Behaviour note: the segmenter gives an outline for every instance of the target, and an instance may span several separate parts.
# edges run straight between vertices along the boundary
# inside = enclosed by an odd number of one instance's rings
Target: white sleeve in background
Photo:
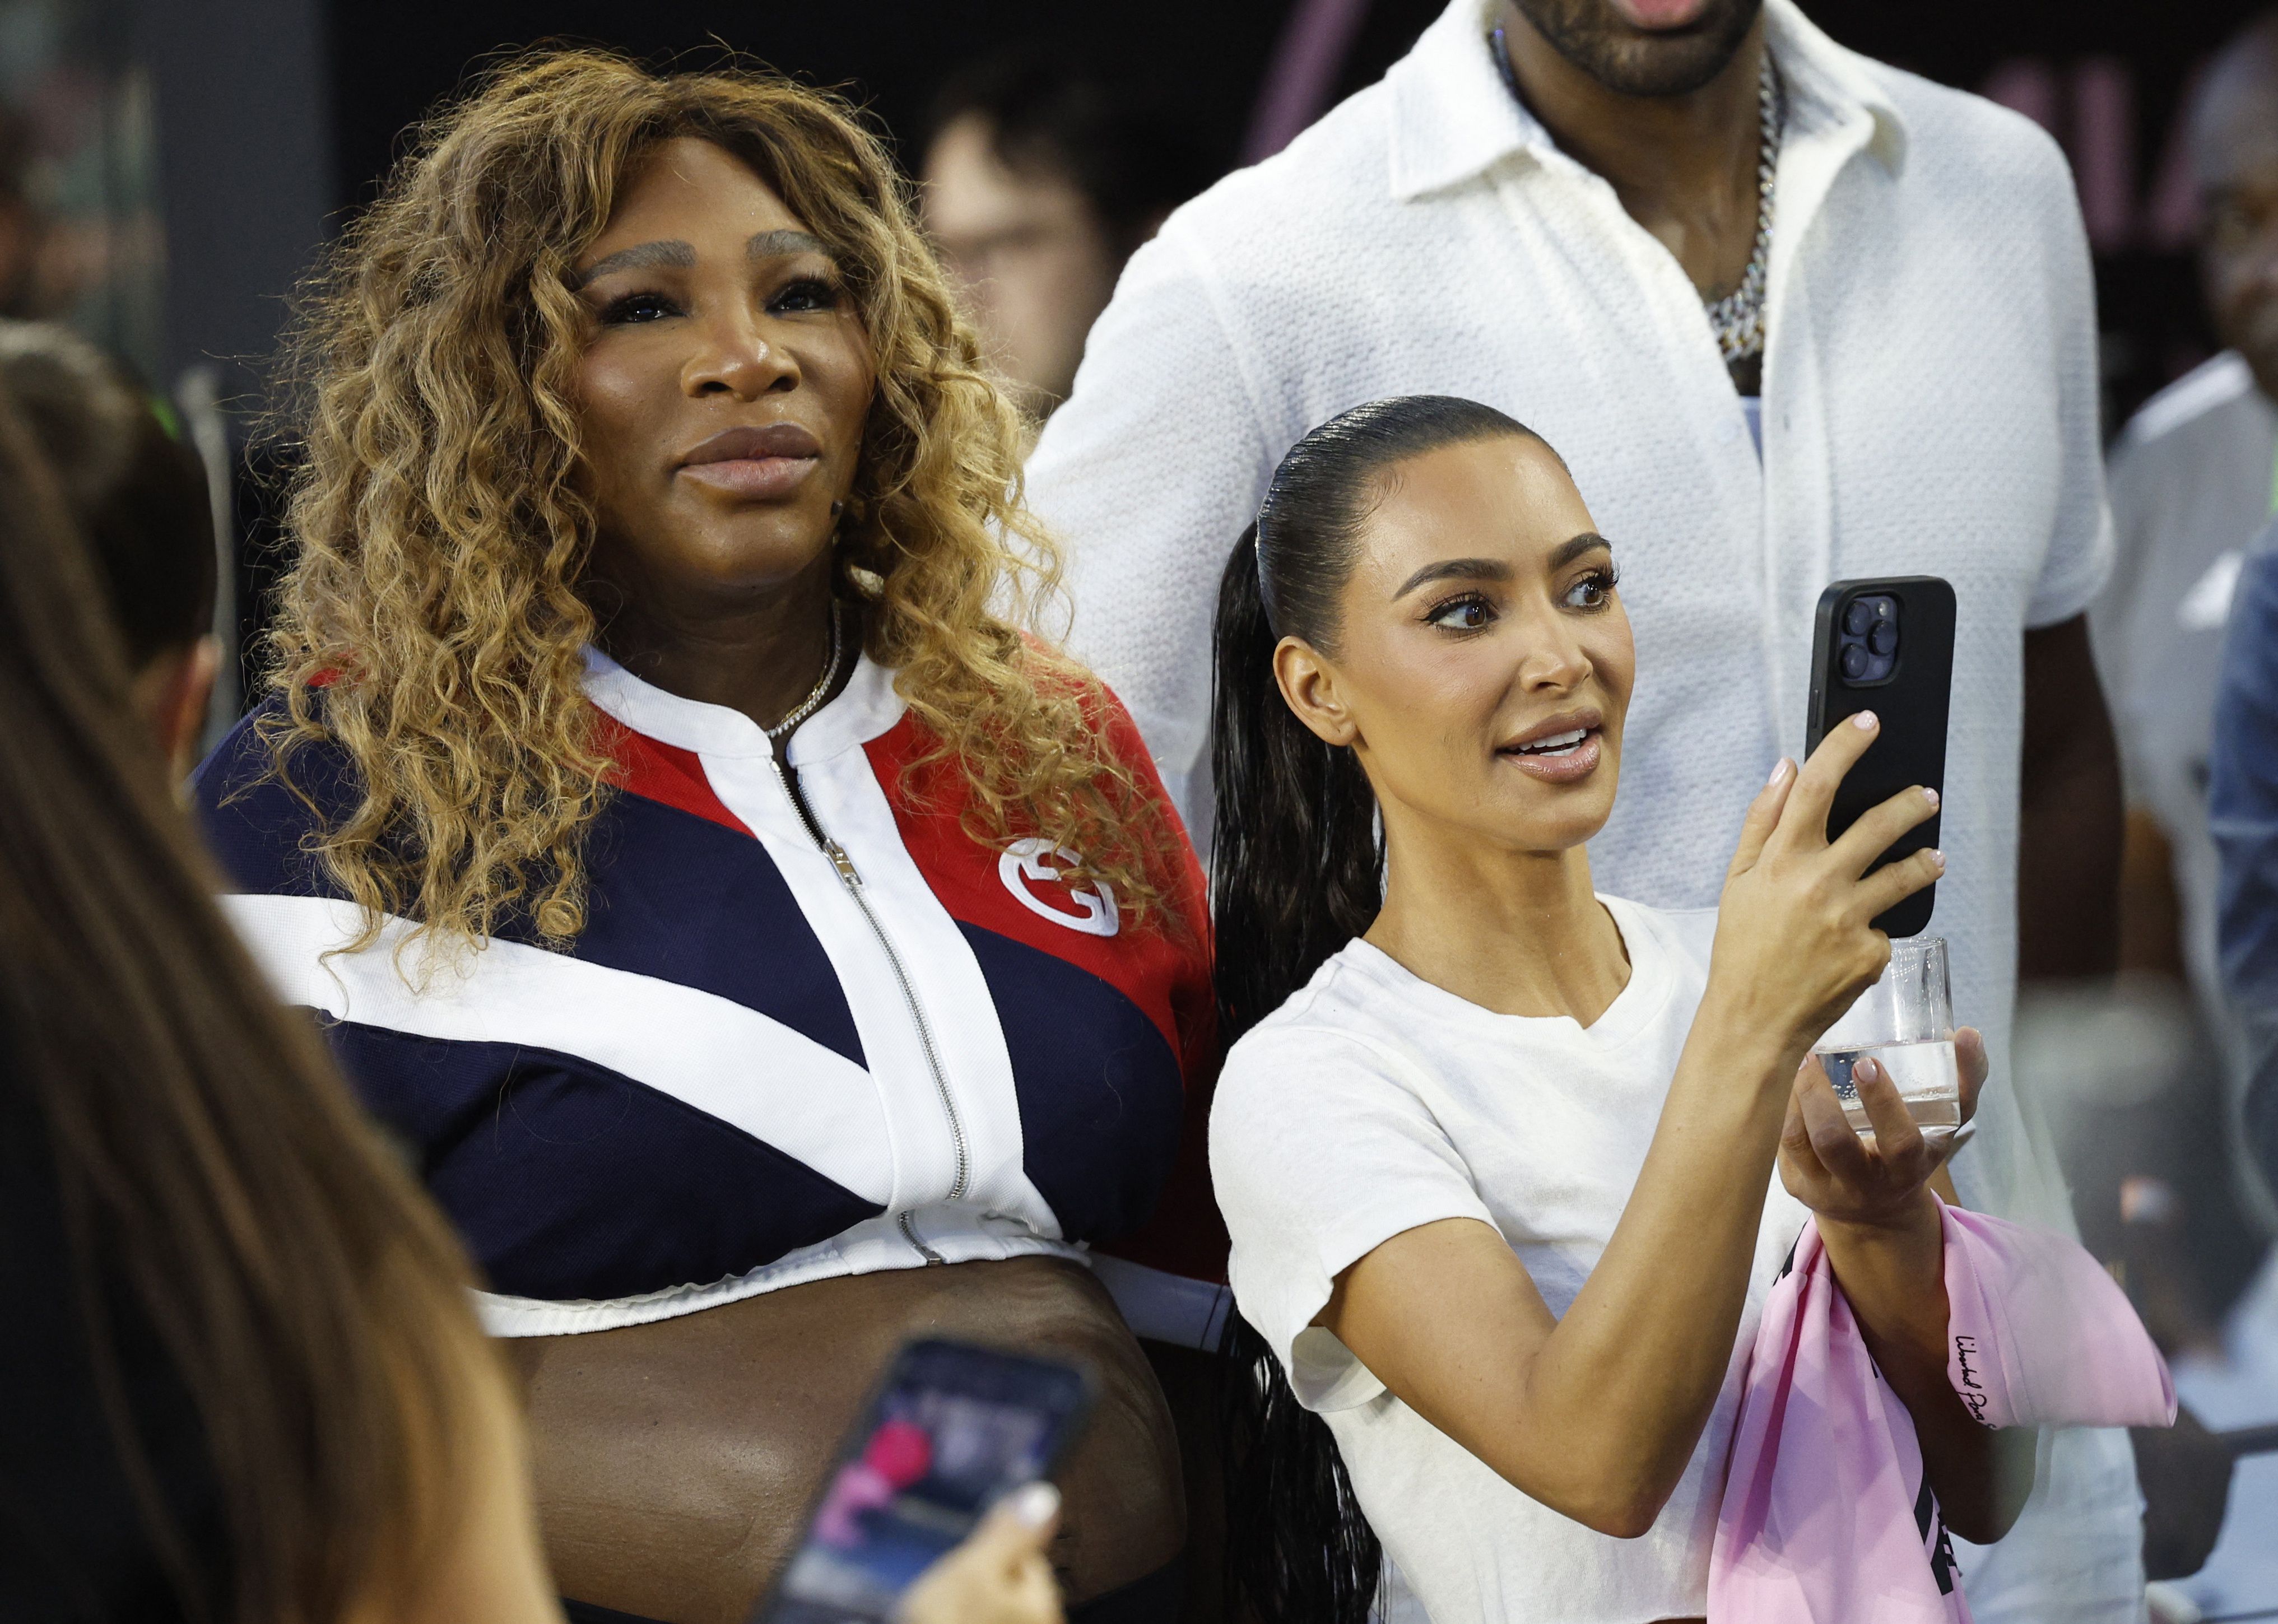
[[[2064,159],[2052,141],[2040,138],[2046,155],[2048,286],[2059,386],[2058,406],[2062,447],[2057,521],[2025,614],[2028,629],[2052,626],[2084,613],[2106,584],[2114,569],[2115,547],[2105,484],[2098,332],[2092,264],[2075,188]]]
[[[1211,633],[1219,577],[1233,545],[1251,519],[1283,447],[1265,445],[1255,401],[1205,270],[1181,241],[1160,236],[1132,257],[1110,305],[1091,331],[1072,396],[1051,417],[1027,468],[1028,504],[1067,552],[1072,652],[1104,679],[1128,708],[1198,842],[1206,839]]]

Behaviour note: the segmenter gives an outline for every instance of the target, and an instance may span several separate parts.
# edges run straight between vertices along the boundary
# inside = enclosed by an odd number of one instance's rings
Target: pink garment
[[[1877,1373],[1831,1267],[1815,1223],[1807,1224],[1768,1302],[1749,1358],[1711,1559],[1707,1614],[1712,1624],[1965,1624],[1970,1620],[1938,1509],[1924,1477],[1911,1414]],[[2080,1246],[2058,1236],[1949,1207],[1943,1208],[1951,1380],[1970,1410],[1988,1426],[2167,1426],[2175,1415],[2175,1393],[2166,1366],[2118,1286]]]

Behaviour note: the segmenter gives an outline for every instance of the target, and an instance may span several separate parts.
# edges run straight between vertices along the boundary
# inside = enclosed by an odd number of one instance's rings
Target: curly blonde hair
[[[530,56],[496,69],[429,125],[377,202],[345,232],[302,295],[286,357],[291,422],[305,461],[290,494],[287,525],[297,549],[268,650],[281,704],[258,723],[284,782],[297,748],[330,740],[352,759],[362,799],[310,842],[325,870],[363,910],[365,946],[391,912],[441,938],[478,942],[511,909],[558,944],[579,934],[587,905],[581,839],[608,793],[608,735],[580,682],[596,617],[580,591],[595,515],[573,483],[581,451],[571,377],[592,323],[570,279],[631,175],[660,144],[684,136],[712,141],[749,165],[834,252],[873,349],[877,383],[839,541],[839,592],[859,605],[866,645],[936,743],[925,761],[954,760],[970,789],[967,830],[990,843],[1031,834],[1087,855],[1086,872],[1115,886],[1138,913],[1178,898],[1176,820],[1105,743],[1101,686],[1033,630],[1058,586],[1059,555],[1021,504],[1021,419],[984,370],[887,153],[845,103],[769,73],[734,70],[662,76],[608,53],[577,50]]]

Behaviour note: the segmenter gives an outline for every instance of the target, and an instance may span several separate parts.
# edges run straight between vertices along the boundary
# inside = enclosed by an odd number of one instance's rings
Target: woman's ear
[[[1325,742],[1337,748],[1350,745],[1357,736],[1358,728],[1339,695],[1334,667],[1330,660],[1305,641],[1293,637],[1282,638],[1274,650],[1273,667],[1276,682],[1288,705],[1303,725]]]

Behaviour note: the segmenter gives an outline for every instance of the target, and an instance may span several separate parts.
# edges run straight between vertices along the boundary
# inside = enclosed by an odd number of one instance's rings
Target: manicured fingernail
[[[1783,757],[1775,763],[1767,782],[1767,787],[1776,786],[1785,778],[1791,767],[1792,764],[1789,759]]]
[[[1862,711],[1854,714],[1851,719],[1853,725],[1863,730],[1872,729],[1878,724],[1878,719],[1872,711]]]
[[[1924,786],[1923,792],[1930,806],[1935,810],[1940,804],[1940,797],[1937,789]]]
[[[1946,866],[1946,860],[1942,851],[1938,849],[1927,849],[1927,853],[1935,866],[1941,871]]]
[[[1061,1502],[1060,1491],[1051,1482],[1038,1481],[1028,1484],[1016,1491],[1011,1498],[1011,1514],[1021,1526],[1032,1529],[1043,1529],[1058,1513]]]

